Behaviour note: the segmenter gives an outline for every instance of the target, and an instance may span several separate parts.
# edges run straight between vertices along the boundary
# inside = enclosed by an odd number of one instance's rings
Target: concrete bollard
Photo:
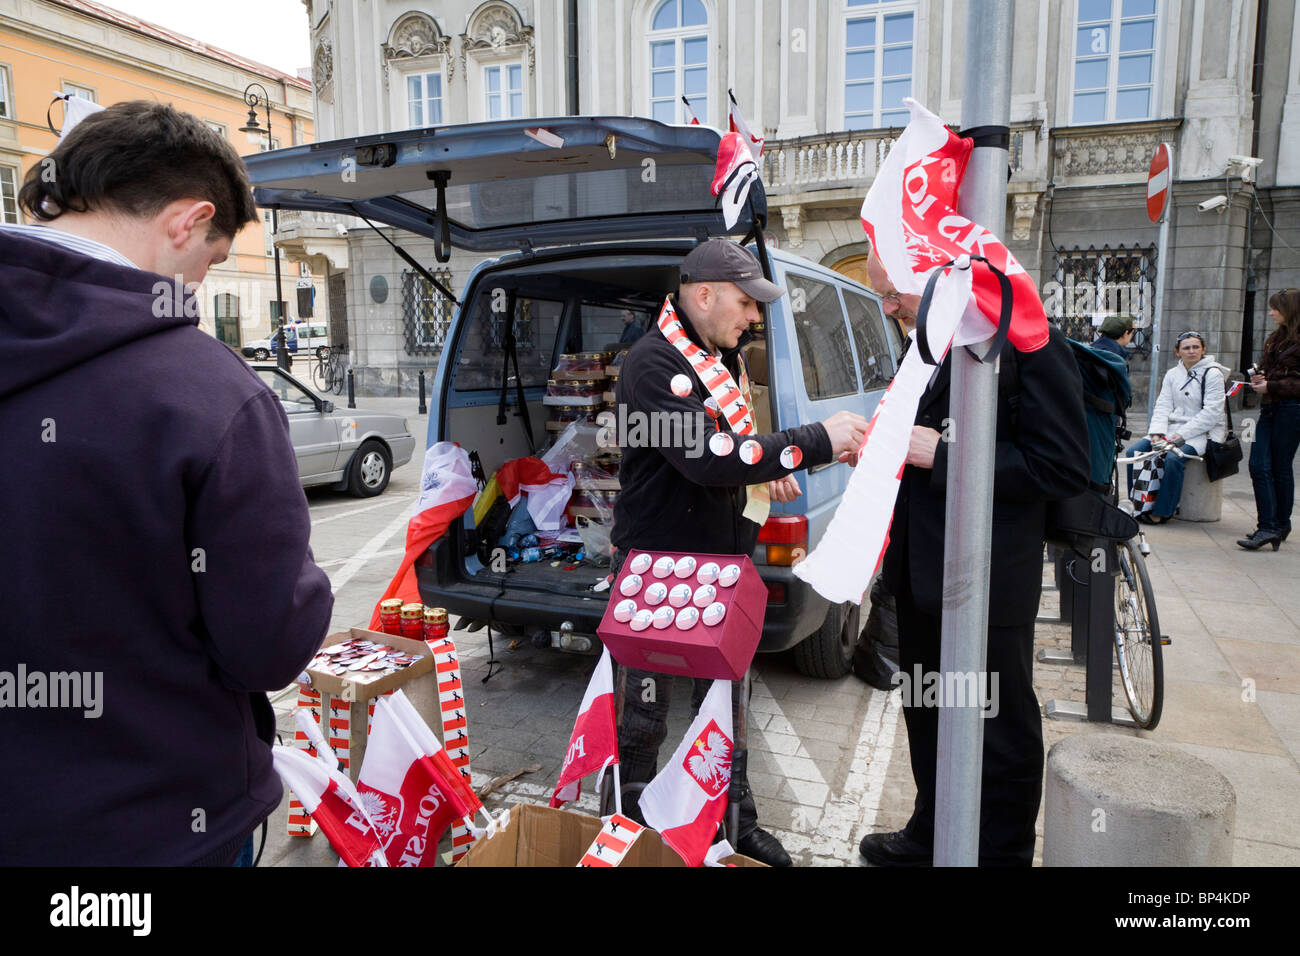
[[[1182,520],[1200,522],[1215,522],[1221,520],[1223,481],[1209,482],[1203,461],[1185,461],[1184,484],[1179,504],[1178,517]]]
[[[1208,763],[1172,746],[1128,736],[1079,733],[1052,745],[1047,762],[1043,866],[1230,866],[1232,862],[1236,794],[1227,779]]]

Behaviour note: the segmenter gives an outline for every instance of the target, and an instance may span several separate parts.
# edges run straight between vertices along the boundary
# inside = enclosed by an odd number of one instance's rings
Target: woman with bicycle
[[[1268,299],[1269,314],[1278,326],[1266,341],[1259,366],[1252,370],[1250,385],[1261,397],[1260,413],[1249,463],[1256,501],[1258,528],[1247,538],[1236,542],[1246,550],[1257,550],[1269,543],[1275,552],[1290,533],[1294,491],[1293,459],[1300,444],[1300,289],[1285,289]]]
[[[1180,361],[1165,375],[1148,428],[1148,436],[1135,443],[1127,452],[1128,456],[1158,448],[1162,442],[1182,448],[1199,456],[1204,454],[1207,440],[1222,441],[1225,437],[1225,369],[1206,355],[1203,337],[1196,331],[1187,331],[1178,336],[1176,348]],[[1177,513],[1182,490],[1185,464],[1184,459],[1175,452],[1163,455],[1164,472],[1153,508],[1137,515],[1139,521],[1149,524],[1164,524]],[[1128,485],[1131,498],[1133,484],[1133,467],[1129,466]]]

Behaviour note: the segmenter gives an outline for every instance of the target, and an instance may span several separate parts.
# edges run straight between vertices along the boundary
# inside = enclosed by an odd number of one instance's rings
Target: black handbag
[[[1244,455],[1241,443],[1234,430],[1229,402],[1225,396],[1225,411],[1227,418],[1228,427],[1224,442],[1217,442],[1207,438],[1206,451],[1202,457],[1204,462],[1208,479],[1214,482],[1238,473],[1240,463],[1243,459]],[[1204,406],[1205,384],[1205,375],[1202,375],[1202,407]]]
[[[1097,491],[1087,490],[1071,498],[1047,503],[1046,526],[1046,539],[1054,544],[1084,552],[1090,550],[1097,539],[1119,541],[1127,540],[1137,535],[1140,529],[1134,518],[1102,497]]]

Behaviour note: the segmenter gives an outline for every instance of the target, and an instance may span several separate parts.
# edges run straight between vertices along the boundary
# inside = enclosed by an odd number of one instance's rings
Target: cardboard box
[[[382,695],[434,670],[433,654],[425,642],[355,627],[346,632],[335,633],[326,638],[321,647],[329,646],[355,639],[383,644],[411,655],[423,655],[421,659],[403,669],[374,680],[365,680],[376,672],[363,671],[337,676],[313,669],[308,670],[314,690],[347,701],[365,701]]]
[[[679,630],[674,622],[665,629],[649,628],[639,631],[613,617],[618,604],[629,597],[641,608],[653,610],[669,602],[649,606],[644,597],[646,588],[657,582],[671,587],[685,583],[695,590],[699,585],[695,574],[682,580],[671,574],[661,580],[648,571],[642,575],[643,587],[633,596],[622,594],[621,583],[630,575],[633,562],[638,554],[648,554],[654,562],[665,556],[678,560],[684,553],[631,551],[610,591],[609,603],[596,632],[613,657],[626,667],[662,673],[714,679],[742,680],[761,638],[768,594],[758,571],[747,556],[696,554],[697,568],[711,561],[722,567],[732,564],[740,566],[740,577],[733,587],[716,586],[716,600],[726,608],[722,622],[708,626],[702,619],[688,630]]]
[[[575,867],[601,830],[600,819],[563,810],[522,803],[509,808],[510,822],[504,830],[490,838],[480,838],[455,866],[462,867]],[[646,829],[628,852],[621,867],[686,867],[676,852],[663,843],[656,832]],[[738,854],[724,859],[724,863],[744,867],[764,867],[762,863]]]

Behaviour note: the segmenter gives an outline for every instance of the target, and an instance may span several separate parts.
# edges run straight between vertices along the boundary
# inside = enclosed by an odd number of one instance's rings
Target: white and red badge
[[[703,608],[715,601],[717,594],[716,588],[712,585],[702,585],[696,589],[691,602],[698,608]]]
[[[725,605],[721,602],[715,601],[703,610],[701,617],[704,624],[710,626],[716,625],[722,621],[726,611]]]
[[[636,602],[629,598],[621,601],[616,605],[613,614],[615,620],[621,623],[626,623],[631,620],[637,609]]]
[[[713,562],[707,562],[699,567],[696,579],[699,584],[714,584],[718,579],[720,569],[717,563]]]
[[[676,627],[681,630],[685,631],[693,627],[698,623],[700,614],[697,608],[688,605],[684,607],[677,613],[676,620]]]
[[[740,567],[736,564],[730,564],[720,570],[718,581],[718,585],[723,588],[734,586],[739,579],[740,575]]]
[[[668,603],[675,608],[681,608],[691,601],[692,590],[690,586],[686,584],[676,584],[670,591],[668,597]]]
[[[675,618],[677,611],[667,604],[656,609],[652,616],[652,620],[653,626],[657,629],[665,629],[674,623]]]
[[[630,628],[634,631],[643,631],[650,627],[653,621],[653,616],[651,611],[647,609],[641,609],[634,614],[629,623]]]
[[[731,454],[735,446],[734,440],[729,432],[719,432],[715,433],[709,440],[709,448],[712,453],[719,457],[725,457]]]
[[[653,569],[654,576],[661,579],[667,577],[672,574],[675,567],[675,560],[670,556],[663,556],[654,562]]]
[[[673,376],[670,382],[670,389],[674,395],[681,397],[685,397],[691,394],[692,390],[692,384],[690,379],[687,375],[679,373]]]
[[[668,592],[667,586],[663,582],[655,581],[650,584],[645,590],[644,599],[647,604],[651,606],[655,606],[661,604],[667,596]]]
[[[674,574],[676,578],[683,579],[690,577],[695,572],[697,565],[697,559],[690,555],[685,555],[677,560],[674,567]]]
[[[624,595],[629,597],[638,593],[642,586],[642,579],[640,575],[635,573],[626,576],[620,583],[620,592]]]
[[[783,467],[790,470],[797,470],[802,463],[803,455],[801,449],[797,446],[791,445],[784,448],[780,454],[780,460]]]
[[[650,555],[643,552],[635,556],[628,563],[629,570],[633,573],[641,575],[650,569],[652,563],[652,559]]]
[[[750,439],[741,444],[739,452],[741,458],[744,463],[751,465],[755,464],[761,460],[763,452],[761,444],[757,441]]]

